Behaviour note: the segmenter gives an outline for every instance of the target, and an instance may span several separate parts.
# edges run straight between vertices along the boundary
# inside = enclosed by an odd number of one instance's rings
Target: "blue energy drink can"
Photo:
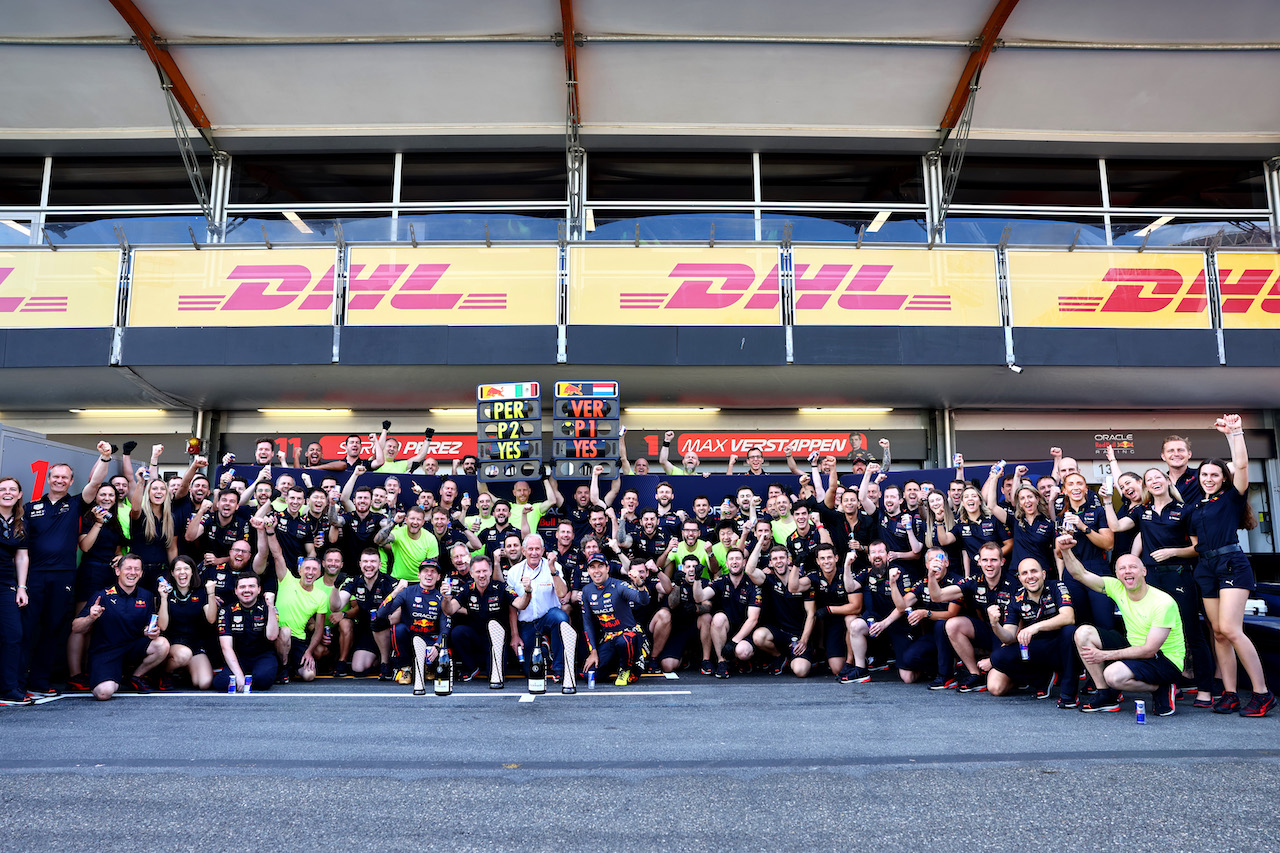
[[[250,694],[252,687],[252,682],[253,678],[251,674],[246,674],[244,677],[244,685],[243,694]]]
[[[596,673],[594,669],[587,673],[587,686],[588,690],[595,690],[595,677]]]
[[[1146,725],[1146,712],[1145,701],[1141,700],[1135,700],[1136,722],[1139,725]]]
[[[1029,661],[1029,652],[1027,644],[1020,644],[1020,652],[1021,660],[1025,661]]]

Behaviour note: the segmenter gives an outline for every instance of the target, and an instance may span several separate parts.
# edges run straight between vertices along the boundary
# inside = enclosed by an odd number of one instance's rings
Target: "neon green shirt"
[[[1115,577],[1104,577],[1104,591],[1117,605],[1121,612],[1130,646],[1143,646],[1152,628],[1167,628],[1171,631],[1159,650],[1180,670],[1185,665],[1185,644],[1180,615],[1175,601],[1170,595],[1149,585],[1142,599],[1135,601],[1130,598],[1122,582]]]
[[[421,531],[417,539],[411,539],[406,528],[396,530],[389,547],[394,558],[391,576],[396,579],[416,582],[418,578],[418,567],[423,560],[430,558],[438,559],[439,553],[438,542],[430,530],[424,527]]]
[[[299,579],[287,572],[285,577],[280,580],[277,595],[276,606],[280,627],[288,629],[295,640],[305,640],[307,624],[314,615],[330,613],[329,600],[329,587],[318,579],[310,592],[304,590]]]

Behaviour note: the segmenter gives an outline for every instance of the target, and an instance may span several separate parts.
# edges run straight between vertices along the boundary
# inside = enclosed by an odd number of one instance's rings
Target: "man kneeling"
[[[1086,570],[1071,550],[1076,541],[1068,534],[1056,539],[1056,548],[1067,570],[1081,583],[1090,589],[1103,592],[1118,604],[1127,634],[1080,625],[1075,634],[1075,645],[1098,690],[1081,705],[1081,710],[1088,712],[1114,712],[1120,708],[1120,691],[1153,693],[1153,710],[1159,716],[1173,715],[1176,686],[1185,660],[1185,643],[1177,604],[1170,595],[1145,583],[1146,568],[1138,556],[1127,554],[1116,560],[1116,578],[1100,576]]]

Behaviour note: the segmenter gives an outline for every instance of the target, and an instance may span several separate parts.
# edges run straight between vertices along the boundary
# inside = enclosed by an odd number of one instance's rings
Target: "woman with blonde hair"
[[[157,445],[152,448],[151,465],[135,473],[135,481],[131,496],[130,519],[131,550],[143,560],[143,578],[140,586],[152,592],[157,592],[159,579],[179,553],[168,484],[158,477],[156,469],[163,446]]]
[[[1003,472],[1003,465],[993,465],[982,491],[987,509],[996,520],[1011,528],[1013,544],[1009,566],[1016,569],[1024,559],[1034,558],[1048,574],[1056,564],[1054,547],[1056,530],[1043,495],[1024,480],[1027,467],[1019,465],[1015,470],[1015,487],[1011,499],[1015,508],[1012,513],[998,502],[997,484]]]
[[[946,533],[939,532],[939,541],[943,546],[958,542],[962,549],[964,577],[974,577],[979,574],[975,569],[979,553],[986,543],[993,542],[1000,546],[1001,554],[1007,565],[1013,543],[1005,536],[1004,527],[996,521],[984,504],[981,492],[970,484],[963,489],[960,500],[958,513],[953,524]]]

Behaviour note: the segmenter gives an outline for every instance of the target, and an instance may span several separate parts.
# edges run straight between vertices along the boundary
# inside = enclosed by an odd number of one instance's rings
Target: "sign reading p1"
[[[596,464],[604,467],[603,478],[617,477],[620,443],[620,404],[618,383],[610,381],[556,382],[553,409],[553,435],[552,448],[554,469],[557,476],[566,479],[589,479]]]
[[[542,456],[540,390],[538,381],[481,385],[477,387],[477,454],[481,460],[476,474],[481,482],[499,482],[527,479],[540,473]]]

